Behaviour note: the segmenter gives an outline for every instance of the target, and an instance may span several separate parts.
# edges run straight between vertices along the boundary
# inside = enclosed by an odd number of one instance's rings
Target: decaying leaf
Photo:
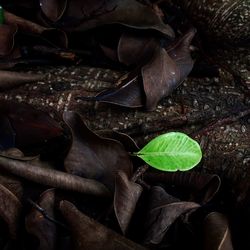
[[[166,49],[170,57],[174,60],[178,67],[180,71],[180,81],[182,82],[188,75],[191,71],[193,67],[194,62],[191,56],[190,49],[190,45],[195,34],[196,34],[196,30],[193,28],[189,30],[186,33],[178,39],[170,46]]]
[[[39,164],[35,165],[31,160],[31,162],[22,160],[12,159],[3,155],[0,155],[0,169],[7,171],[7,172],[24,178],[31,181],[48,186],[55,187],[67,190],[88,194],[93,195],[108,196],[111,194],[106,187],[101,183],[91,179],[88,179],[73,175],[60,171],[52,169],[46,168],[41,167]]]
[[[158,186],[152,186],[151,190],[149,202],[150,202],[147,214],[145,221],[145,227],[146,231],[145,242],[147,244],[159,244],[167,232],[169,228],[175,221],[179,216],[193,209],[197,209],[200,205],[196,203],[192,202],[188,202],[182,201],[168,194],[162,187]]]
[[[40,3],[41,9],[48,19],[54,22],[58,21],[62,16],[66,8],[68,0],[40,0]]]
[[[110,249],[110,250],[114,249],[118,250],[131,249],[145,249],[145,248],[116,233],[83,214],[71,203],[67,201],[62,201],[60,204],[60,209],[62,213],[70,228],[74,246],[76,250],[82,250],[83,248],[88,249],[94,250],[105,249]]]
[[[127,230],[133,214],[134,213],[137,202],[143,190],[141,186],[138,184],[134,182],[129,180],[127,175],[123,172],[119,171],[116,176],[114,202],[114,208],[117,219],[123,234],[125,234]]]
[[[26,215],[25,224],[27,232],[35,236],[39,241],[39,245],[38,250],[52,250],[56,249],[56,243],[57,237],[56,233],[57,229],[55,223],[46,218],[42,215],[40,211],[33,207],[27,216]],[[53,189],[45,191],[41,196],[37,204],[44,210],[49,218],[50,218],[54,219],[55,215],[54,212],[55,194],[54,189]]]
[[[227,219],[226,216],[218,212],[213,212],[209,214],[208,214],[204,220],[203,225],[204,242],[203,249],[206,250],[233,250],[233,248],[229,224]]]
[[[167,95],[168,95],[176,88],[179,81],[179,75],[180,73],[178,67],[163,48],[158,48],[155,52],[153,57],[151,61],[142,68],[143,85],[146,97],[146,110],[154,110],[156,106],[159,101],[160,100]]]
[[[1,91],[13,88],[23,84],[39,81],[43,79],[44,77],[43,75],[35,74],[24,73],[11,71],[4,71],[0,70],[0,91]]]
[[[143,89],[138,79],[139,78],[137,69],[124,77],[122,77],[118,80],[119,84],[116,88],[108,90],[105,90],[94,97],[79,97],[76,99],[86,100],[90,100],[107,103],[113,104],[124,107],[135,108],[142,107],[144,103],[144,96]]]
[[[221,181],[219,176],[217,175],[200,173],[196,172],[177,172],[173,173],[161,172],[149,172],[144,174],[144,180],[150,183],[163,183],[164,185],[180,187],[184,189],[189,191],[190,198],[196,202],[204,204],[212,200],[219,190],[221,185]]]
[[[74,31],[84,31],[92,29],[101,26],[109,24],[121,24],[132,28],[141,29],[151,29],[156,30],[162,33],[167,37],[174,38],[174,33],[171,27],[163,22],[160,17],[156,15],[152,8],[134,0],[116,0],[104,1],[106,0],[98,1],[81,1],[77,0],[70,3],[64,15],[69,18],[70,17],[75,21],[70,22],[63,27],[65,30]]]
[[[73,138],[72,144],[69,152],[64,162],[66,170],[70,173],[82,176],[88,178],[97,180],[103,183],[112,190],[114,189],[115,175],[118,170],[123,170],[130,177],[132,169],[132,164],[130,160],[129,156],[120,142],[111,139],[103,138],[94,133],[87,128],[79,114],[72,112],[64,112],[64,120],[71,129]]]
[[[18,103],[10,101],[6,101],[0,100],[0,119],[8,119],[9,122],[12,128],[15,133],[15,147],[22,147],[39,144],[39,143],[43,143],[49,139],[61,136],[63,132],[62,127],[48,114],[42,111],[33,108],[31,105]]]
[[[22,208],[22,206],[20,202],[16,196],[10,191],[2,185],[0,183],[0,216],[6,223],[8,227],[9,231],[10,237],[14,239],[17,237],[17,232],[20,220],[20,216]]]
[[[20,31],[21,31],[28,34],[39,35],[46,39],[50,42],[58,46],[65,48],[68,44],[68,40],[66,35],[63,31],[53,28],[47,28],[18,16],[15,15],[7,11],[4,11],[4,15],[6,24],[12,25],[16,25]]]
[[[2,57],[6,56],[10,54],[14,47],[14,38],[17,32],[17,26],[15,25],[11,25],[1,24],[0,27],[0,57]]]
[[[117,51],[119,61],[127,65],[136,65],[140,64],[141,65],[148,61],[152,56],[153,53],[155,49],[158,45],[157,39],[151,36],[136,35],[135,33],[131,33],[127,32],[128,33],[123,33],[121,37],[120,38]]]
[[[192,39],[195,33],[195,30],[190,30],[189,32],[179,39],[175,41],[171,47],[166,51],[165,49],[161,48],[156,49],[151,61],[142,68],[142,74],[144,90],[146,95],[146,110],[154,110],[158,102],[164,97],[171,94],[183,81],[186,77],[191,71],[193,66],[193,61],[190,55],[190,51],[189,47]]]

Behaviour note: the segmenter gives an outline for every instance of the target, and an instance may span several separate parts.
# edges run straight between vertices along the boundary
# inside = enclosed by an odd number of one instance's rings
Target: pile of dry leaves
[[[226,207],[219,200],[222,183],[219,176],[192,172],[165,173],[154,170],[145,170],[141,161],[131,156],[131,152],[138,152],[138,146],[128,135],[112,131],[102,131],[97,134],[89,129],[80,115],[73,111],[65,111],[62,116],[53,117],[28,105],[4,101],[0,102],[0,249],[38,249],[42,250],[69,249],[213,249],[227,250],[233,249]],[[177,24],[175,14],[167,11],[164,4],[160,5],[149,1],[123,0],[94,0],[90,1],[68,0],[18,0],[8,1],[2,0],[0,3],[3,8],[0,27],[0,91],[10,90],[26,83],[41,80],[44,76],[18,72],[13,70],[31,67],[35,65],[83,64],[119,69],[129,72],[118,80],[112,89],[107,89],[94,96],[79,96],[78,100],[92,100],[132,108],[141,108],[152,112],[162,98],[172,93],[184,80],[191,71],[194,63],[190,52],[196,49],[190,45],[197,30],[186,22]]]

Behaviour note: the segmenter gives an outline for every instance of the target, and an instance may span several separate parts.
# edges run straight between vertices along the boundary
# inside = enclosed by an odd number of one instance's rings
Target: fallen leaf
[[[188,190],[189,196],[192,197],[191,199],[198,203],[205,204],[212,200],[219,190],[221,185],[221,181],[218,175],[211,174],[207,174],[195,172],[177,172],[173,173],[151,172],[146,172],[143,177],[146,182],[153,183],[161,183],[165,185],[170,186],[179,187],[186,191]]]
[[[129,180],[128,176],[124,173],[124,172],[120,171],[117,173],[115,185],[114,204],[114,208],[115,214],[123,234],[126,234],[126,232],[128,228],[132,217],[135,210],[136,205],[140,197],[143,190],[141,186],[138,184],[134,182]]]
[[[146,218],[145,219],[145,225],[146,233],[144,242],[147,244],[154,244],[156,245],[160,243],[166,234],[169,228],[175,221],[179,216],[193,209],[197,209],[200,205],[196,203],[192,202],[188,202],[182,201],[168,194],[162,187],[158,186],[153,186],[150,192],[150,196],[149,200],[150,202]]]
[[[194,36],[196,33],[196,29],[192,28],[193,29],[188,30],[185,34],[178,39],[170,46],[166,49],[170,57],[174,60],[178,67],[180,71],[180,81],[182,82],[188,75],[191,71],[193,67],[194,63],[194,61],[191,56],[190,49],[190,45]]]
[[[158,102],[164,97],[169,95],[183,82],[187,75],[191,72],[193,65],[193,61],[191,57],[189,47],[193,37],[196,31],[192,29],[179,39],[178,39],[166,50],[160,47],[156,49],[154,55],[149,63],[142,67],[142,72],[143,84],[146,97],[146,110],[154,110]]]
[[[118,170],[123,170],[130,177],[132,170],[132,164],[128,154],[121,143],[117,141],[111,139],[103,138],[94,133],[87,128],[79,114],[72,112],[64,112],[64,119],[65,123],[69,126],[72,132],[73,139],[71,147],[67,156],[64,162],[67,172],[78,175],[88,178],[92,179],[96,179],[106,185],[110,190],[114,190],[115,175]]]
[[[25,225],[27,232],[35,236],[39,241],[39,245],[38,250],[52,250],[56,249],[57,231],[56,224],[48,219],[44,217],[44,216],[37,208],[33,207],[25,219]],[[55,201],[55,194],[54,189],[51,189],[46,191],[42,193],[37,203],[46,213],[46,215],[53,219],[54,219],[55,215],[54,211]]]
[[[142,67],[142,71],[143,85],[146,97],[146,109],[150,111],[150,110],[154,110],[159,101],[164,97],[172,93],[173,90],[179,85],[180,77],[180,70],[176,64],[168,54],[164,48],[156,49],[152,59],[149,63]]]
[[[9,119],[5,116],[0,114],[0,150],[5,150],[9,148],[11,148],[15,146],[15,133],[10,123]]]
[[[17,26],[15,25],[11,25],[1,24],[0,27],[0,57],[4,57],[10,54],[12,51],[14,47],[14,38],[17,32]]]
[[[85,100],[89,100],[107,103],[113,104],[124,107],[135,108],[142,107],[144,103],[144,95],[142,86],[138,79],[138,74],[137,70],[131,72],[127,75],[122,77],[118,80],[119,84],[116,88],[105,90],[100,93],[96,96],[92,97],[77,97],[77,99]]]
[[[17,238],[17,233],[19,225],[20,216],[22,208],[22,206],[20,202],[16,196],[10,191],[2,185],[0,183],[0,216],[6,223],[8,227],[10,236],[13,240]]]
[[[204,237],[203,248],[205,250],[233,250],[233,248],[229,224],[226,216],[218,212],[213,212],[209,214],[208,214],[204,220],[203,225],[203,233]]]
[[[15,146],[19,148],[41,144],[52,138],[55,138],[63,135],[63,130],[59,123],[54,120],[51,116],[44,112],[36,109],[31,106],[31,105],[1,100],[0,103],[0,112],[1,116],[8,120],[15,133]]]
[[[111,195],[106,187],[101,183],[91,179],[84,178],[60,171],[54,169],[44,168],[39,164],[35,164],[31,161],[23,160],[22,158],[18,159],[13,159],[4,155],[0,154],[0,169],[4,170],[8,173],[13,174],[34,182],[47,186],[56,187],[62,189],[93,195],[98,195],[106,197]]]
[[[40,0],[40,6],[42,11],[46,16],[48,19],[54,22],[58,21],[62,16],[67,6],[68,1],[66,0]]]
[[[146,36],[142,34],[139,34],[126,32],[122,34],[119,41],[117,50],[118,56],[119,61],[124,64],[129,66],[130,65],[141,65],[143,64],[151,58],[154,51],[158,44],[157,40],[154,37],[150,36]]]
[[[45,78],[44,77],[43,75],[35,74],[24,73],[11,71],[4,71],[0,70],[0,91],[4,91],[8,89],[14,88],[23,84],[39,81],[40,81]]]
[[[100,224],[94,220],[88,217],[82,213],[71,203],[67,201],[61,201],[60,204],[60,209],[64,218],[67,222],[70,228],[72,237],[75,250],[82,250],[84,245],[85,249],[97,250],[102,249],[110,249],[110,250],[114,249],[118,250],[131,249],[145,249],[144,247],[139,245],[120,235]]]
[[[51,43],[57,46],[62,47],[64,48],[68,46],[68,40],[65,32],[64,31],[53,28],[47,28],[18,16],[15,15],[5,10],[4,12],[5,22],[7,24],[12,25],[16,25],[20,31],[21,31],[27,34],[39,35],[50,42]]]
[[[154,10],[148,6],[144,5],[138,1],[132,0],[116,0],[104,1],[106,0],[98,1],[81,1],[77,0],[71,2],[68,7],[64,15],[69,19],[74,21],[67,22],[63,25],[63,29],[71,31],[84,31],[92,29],[101,26],[109,24],[121,24],[132,28],[141,29],[151,29],[156,30],[162,33],[167,37],[174,38],[174,33],[171,27],[163,22],[161,18],[155,14]]]

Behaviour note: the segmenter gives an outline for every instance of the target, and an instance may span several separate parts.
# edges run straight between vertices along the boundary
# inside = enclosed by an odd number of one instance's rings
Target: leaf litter
[[[223,183],[217,175],[202,175],[194,171],[187,173],[178,172],[167,174],[152,170],[137,175],[141,163],[133,161],[129,152],[138,151],[138,146],[126,135],[116,134],[111,131],[99,134],[87,127],[83,117],[74,112],[66,112],[61,120],[30,106],[12,102],[0,102],[0,176],[1,220],[0,229],[6,231],[0,242],[2,248],[29,249],[132,249],[161,248],[167,244],[173,250],[176,244],[169,239],[174,227],[178,228],[175,237],[182,237],[181,231],[186,223],[204,234],[204,241],[194,242],[198,250],[203,246],[207,249],[233,249],[229,223],[225,214],[206,208],[213,205]],[[107,66],[117,65],[128,73],[123,76],[114,84],[114,88],[105,90],[93,97],[79,95],[78,99],[101,102],[135,109],[142,108],[148,111],[154,111],[159,102],[178,88],[192,70],[194,62],[191,52],[190,46],[196,31],[193,27],[185,32],[175,31],[166,21],[165,13],[157,3],[152,4],[147,1],[126,0],[98,1],[56,1],[39,0],[41,1],[14,1],[10,3],[2,2],[4,18],[0,28],[0,91],[4,93],[23,84],[41,81],[44,76],[31,74],[18,70],[18,65],[32,66],[35,62],[60,63],[70,55],[70,63],[75,64],[82,60],[91,60],[96,66],[100,62]],[[101,214],[90,197],[104,201],[105,207]],[[39,192],[33,197],[26,189],[37,185]],[[110,28],[115,35],[111,42],[103,30]],[[50,147],[54,149],[49,155],[46,149]],[[92,202],[91,211],[87,211],[89,206],[88,202]],[[60,149],[54,145],[63,142]],[[199,221],[192,220],[195,216],[200,217]],[[93,220],[87,214],[95,215]],[[31,201],[32,208],[26,204]],[[36,242],[31,246],[26,243]],[[75,36],[80,38],[73,42]],[[58,190],[63,192],[58,196]]]

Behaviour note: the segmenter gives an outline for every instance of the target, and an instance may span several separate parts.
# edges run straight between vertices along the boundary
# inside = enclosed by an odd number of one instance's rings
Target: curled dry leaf
[[[62,127],[48,114],[42,111],[35,109],[30,105],[24,104],[9,101],[5,101],[1,100],[0,103],[0,118],[8,119],[9,122],[15,133],[15,147],[23,147],[31,145],[35,145],[41,143],[43,143],[49,139],[61,136],[63,132]]]
[[[0,70],[0,91],[2,91],[13,88],[19,86],[23,84],[39,81],[43,79],[44,77],[43,75],[35,74],[23,73],[19,72],[7,71]]]
[[[2,185],[0,183],[0,216],[6,223],[9,229],[9,233],[11,238],[15,239],[17,236],[17,232],[19,223],[20,215],[22,208],[22,206],[20,202],[16,196],[10,191]]]
[[[15,132],[12,127],[8,118],[5,116],[1,114],[0,115],[0,150],[3,150],[14,147],[15,145]]]
[[[166,51],[165,49],[161,48],[156,49],[152,59],[149,63],[142,67],[142,74],[144,90],[146,95],[146,110],[153,110],[156,106],[159,101],[164,97],[171,94],[183,81],[186,77],[191,71],[193,66],[193,61],[191,57],[189,47],[193,37],[196,31],[193,29],[188,31],[184,36],[174,42],[172,46]]]
[[[143,89],[139,81],[138,80],[139,76],[138,75],[138,70],[134,70],[136,71],[131,72],[127,75],[122,77],[118,80],[119,84],[116,88],[108,90],[106,90],[98,94],[97,96],[93,97],[78,97],[78,99],[85,100],[90,100],[107,103],[113,104],[124,107],[135,108],[142,107],[144,103],[144,96]]]
[[[151,58],[154,51],[158,44],[157,40],[153,37],[140,35],[138,34],[126,32],[122,34],[119,41],[117,50],[118,56],[119,61],[124,64],[129,66],[130,65],[136,65],[140,64],[141,65],[143,64]]]
[[[9,175],[5,173],[1,173],[0,176],[0,183],[11,192],[20,200],[22,199],[24,192],[23,186],[21,181],[17,177],[10,175]]]
[[[66,170],[70,173],[82,176],[88,178],[97,180],[101,182],[106,185],[109,189],[114,190],[115,175],[118,170],[123,170],[129,177],[132,172],[132,164],[128,154],[123,146],[120,142],[110,139],[100,137],[87,128],[79,114],[72,112],[64,112],[64,120],[71,129],[73,138],[72,144],[69,152],[64,162]]]
[[[101,26],[109,24],[121,24],[132,28],[141,29],[153,29],[158,31],[171,38],[174,38],[174,32],[170,26],[164,23],[160,17],[156,15],[152,8],[148,6],[144,5],[137,1],[133,0],[113,0],[107,1],[104,0],[100,1],[72,1],[69,5],[66,12],[65,11],[65,16],[70,17],[76,20],[70,25],[63,27],[65,30],[76,31],[84,31],[92,29]]]
[[[192,28],[193,29],[188,30],[185,34],[178,39],[170,46],[166,49],[170,57],[174,60],[178,67],[180,71],[180,81],[183,81],[188,75],[191,71],[193,67],[194,62],[191,56],[190,51],[190,45],[194,36],[196,33],[196,29]]]
[[[217,212],[213,212],[209,214],[208,214],[204,220],[203,225],[204,242],[203,249],[206,250],[233,250],[233,246],[232,243],[230,230],[228,221],[225,215],[222,214]]]
[[[115,185],[114,204],[115,215],[116,215],[118,222],[123,233],[124,234],[125,234],[127,230],[133,214],[135,210],[136,205],[140,197],[143,190],[141,186],[138,184],[134,182],[129,180],[128,176],[127,176],[124,172],[120,171],[117,173]]]
[[[68,0],[40,0],[40,6],[42,11],[46,16],[48,19],[54,22],[58,21],[62,16],[66,8]]]
[[[139,151],[139,148],[136,142],[128,135],[124,133],[119,132],[114,130],[98,130],[97,133],[99,136],[107,138],[110,138],[120,142],[125,148],[126,151],[129,152],[135,152]]]
[[[56,224],[48,219],[49,218],[45,218],[37,208],[33,207],[25,219],[25,225],[27,232],[35,236],[39,241],[39,245],[38,250],[51,250],[55,249],[56,245],[56,239],[57,241],[56,234]],[[46,211],[46,213],[49,217],[54,219],[54,212],[55,194],[54,189],[50,189],[41,194],[39,201],[37,203],[40,207]]]
[[[180,75],[179,69],[176,64],[168,54],[165,49],[158,47],[160,48],[156,49],[152,59],[149,63],[142,67],[142,71],[143,85],[146,97],[146,110],[154,110],[158,102],[164,97],[168,95],[179,85]]]
[[[0,155],[0,169],[7,171],[7,172],[24,178],[31,181],[44,185],[58,188],[82,193],[87,194],[101,196],[110,196],[110,193],[106,187],[101,183],[94,180],[83,178],[60,171],[52,169],[46,168],[41,167],[40,165],[36,165],[27,161],[19,160],[15,159],[15,160],[2,155]]]
[[[145,239],[145,244],[158,244],[160,243],[170,227],[180,215],[184,214],[192,209],[196,209],[201,206],[197,203],[191,202],[184,202],[168,194],[162,187],[158,186],[151,187],[150,197],[149,201],[150,201],[149,207],[145,221],[146,234]]]
[[[12,25],[16,25],[20,31],[21,31],[27,34],[39,35],[43,37],[43,38],[56,45],[62,47],[67,47],[68,43],[68,40],[66,35],[63,31],[53,28],[47,28],[35,23],[18,16],[15,15],[7,11],[4,11],[4,15],[6,24]]]
[[[14,38],[17,32],[17,26],[15,25],[11,25],[1,24],[0,27],[0,57],[4,57],[9,55],[12,51],[14,47]]]
[[[144,173],[144,181],[151,183],[162,183],[165,185],[183,187],[185,190],[188,189],[194,198],[196,202],[204,204],[212,200],[219,190],[221,185],[221,181],[218,175],[207,174],[195,172],[180,172],[170,173],[154,172]]]
[[[145,248],[116,233],[83,214],[71,203],[67,201],[62,201],[60,204],[60,209],[71,230],[71,234],[73,239],[74,246],[75,246],[74,250],[82,250],[84,245],[85,249],[97,250],[102,249],[110,249],[110,250],[114,249],[118,250],[129,249],[145,249]]]

